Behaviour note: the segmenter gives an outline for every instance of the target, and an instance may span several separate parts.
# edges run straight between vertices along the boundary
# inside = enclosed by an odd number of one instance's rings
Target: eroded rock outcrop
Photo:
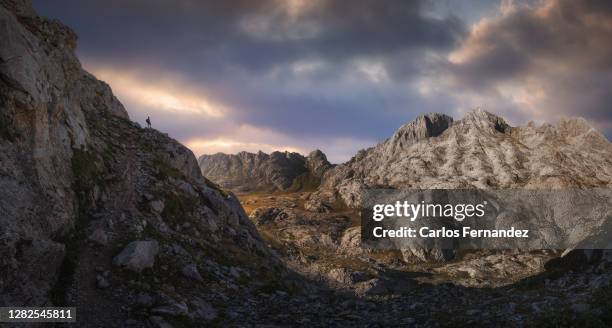
[[[159,251],[159,243],[154,240],[148,240],[146,241],[134,241],[128,244],[113,260],[113,265],[120,267],[124,267],[136,272],[140,272],[144,269],[154,267],[155,259]]]
[[[254,153],[243,152],[233,155],[219,153],[212,155],[203,155],[198,160],[202,172],[205,176],[221,186],[238,192],[302,190],[314,189],[319,185],[322,175],[333,166],[328,162],[324,153],[319,150],[315,150],[306,157],[294,152],[280,152],[276,151],[268,154],[262,152]]]

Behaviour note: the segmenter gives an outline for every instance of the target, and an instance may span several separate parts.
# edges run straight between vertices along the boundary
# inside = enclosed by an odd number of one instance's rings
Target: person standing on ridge
[[[149,128],[151,128],[151,123],[149,115],[146,120],[147,126]]]

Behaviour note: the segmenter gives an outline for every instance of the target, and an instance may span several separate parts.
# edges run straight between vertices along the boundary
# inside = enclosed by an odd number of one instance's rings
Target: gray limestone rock
[[[124,267],[135,272],[139,272],[144,269],[153,267],[157,253],[159,252],[159,243],[154,240],[152,241],[134,241],[130,243],[114,258],[113,263],[114,266]]]
[[[467,113],[461,120],[455,121],[451,117],[440,114],[426,114],[402,126],[387,140],[371,148],[361,151],[349,161],[326,171],[321,186],[309,198],[305,205],[308,210],[317,211],[340,201],[350,208],[361,208],[363,191],[376,188],[407,189],[511,189],[611,188],[612,184],[612,144],[586,121],[580,118],[561,119],[555,126],[546,124],[538,127],[531,123],[524,127],[512,127],[501,118],[481,109],[476,109]],[[413,260],[440,262],[455,258],[452,250],[414,248],[401,251],[405,261]]]
[[[203,320],[204,322],[208,322],[214,320],[218,317],[218,312],[210,303],[206,301],[196,297],[189,302],[191,310],[189,315],[198,320]]]
[[[189,265],[185,265],[182,269],[181,272],[185,277],[198,281],[202,281],[203,279],[197,268],[198,267],[194,264],[187,264]]]
[[[319,150],[315,150],[306,157],[294,152],[274,152],[267,154],[262,152],[254,153],[243,152],[233,155],[219,153],[212,155],[203,155],[198,160],[203,175],[209,179],[225,188],[238,192],[299,190],[312,189],[318,186],[323,175],[326,171],[333,167],[327,160],[326,156]]]

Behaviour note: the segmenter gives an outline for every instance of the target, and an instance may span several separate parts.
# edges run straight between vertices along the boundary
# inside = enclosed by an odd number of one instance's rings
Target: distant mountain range
[[[243,152],[233,155],[219,153],[212,155],[202,155],[198,161],[203,175],[225,188],[238,192],[303,190],[314,189],[319,186],[322,176],[327,170],[333,167],[321,151],[316,150],[306,156],[293,152],[274,152],[267,154],[262,152],[254,153]]]
[[[200,156],[199,163],[203,174],[224,187],[238,191],[290,190],[306,186],[320,186],[313,197],[324,203],[333,204],[338,198],[351,207],[358,205],[359,189],[377,187],[408,188],[556,188],[571,187],[584,188],[612,186],[612,144],[583,118],[564,118],[555,125],[530,123],[523,127],[512,127],[502,118],[481,109],[476,109],[467,113],[463,119],[455,121],[451,116],[435,113],[423,115],[399,128],[391,137],[376,146],[360,151],[348,162],[334,166],[328,163],[323,152],[316,151],[305,157],[297,153],[275,152],[269,155],[260,152],[256,154],[243,152],[234,155],[218,154]],[[302,184],[295,182],[306,176],[310,178],[301,180]]]

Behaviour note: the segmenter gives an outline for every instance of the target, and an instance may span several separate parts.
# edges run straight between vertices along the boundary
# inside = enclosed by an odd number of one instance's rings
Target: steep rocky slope
[[[275,151],[268,155],[262,152],[254,153],[243,152],[233,155],[221,153],[201,156],[198,161],[203,175],[225,188],[240,192],[297,190],[317,188],[322,176],[332,166],[327,160],[326,156],[319,150],[315,150],[305,157],[297,153]]]
[[[220,303],[226,308],[231,302],[223,301],[227,294],[244,295],[262,288],[273,290],[287,288],[280,277],[286,273],[280,262],[270,253],[235,197],[219,189],[203,178],[192,152],[166,135],[150,129],[143,129],[129,120],[128,114],[107,85],[83,70],[75,55],[76,35],[60,22],[38,17],[26,1],[2,0],[0,4],[0,170],[0,305],[5,306],[78,306],[79,326],[141,326],[178,320],[183,325],[208,322],[225,315],[214,308]]]

